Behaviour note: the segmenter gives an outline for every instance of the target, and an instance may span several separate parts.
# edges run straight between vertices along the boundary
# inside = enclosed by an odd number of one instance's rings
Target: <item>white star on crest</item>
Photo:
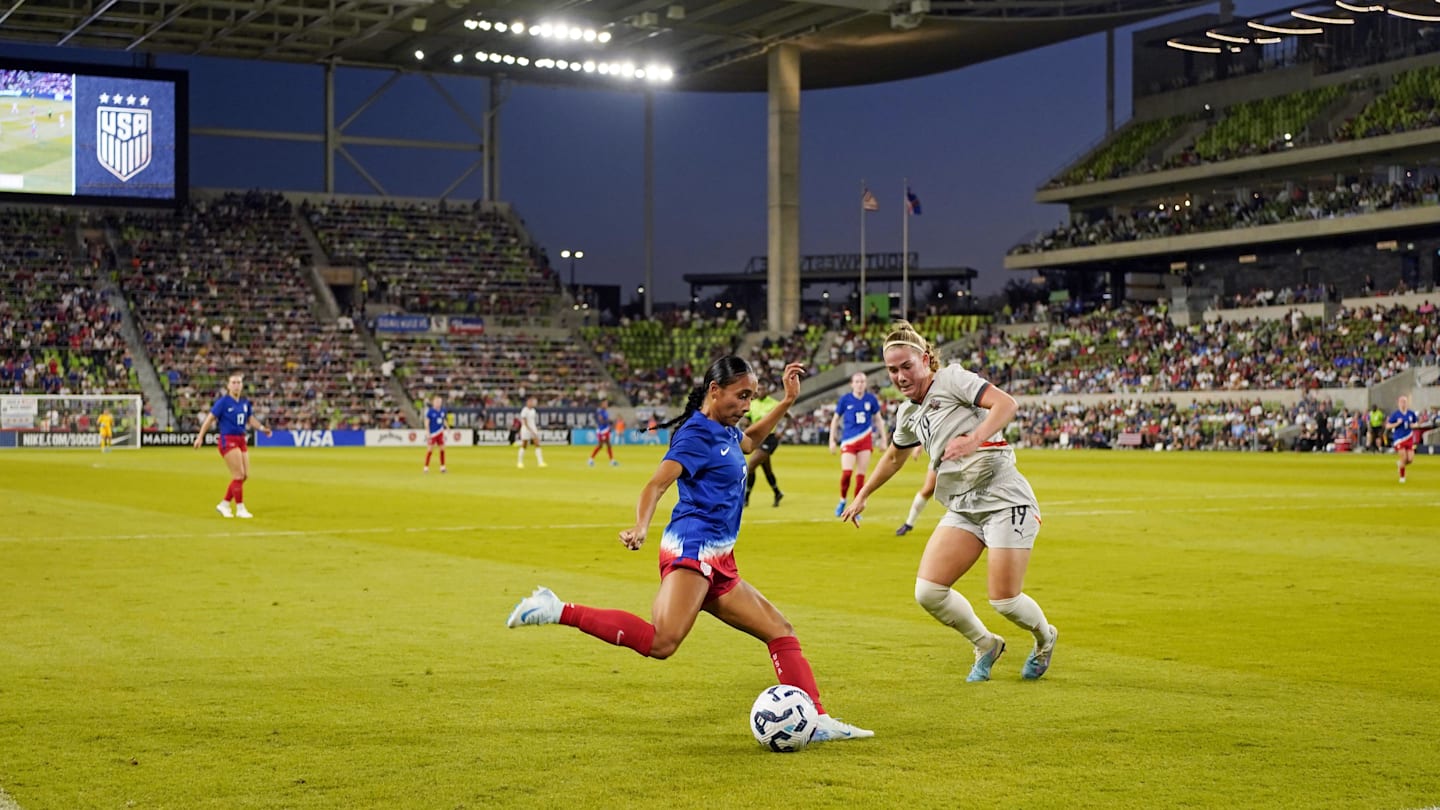
[[[136,97],[133,95],[129,95],[126,100],[127,105],[134,105],[136,102]]]
[[[102,104],[108,103],[110,97],[108,94],[102,93],[99,98]]]
[[[148,106],[150,100],[148,96],[142,96],[140,99],[141,106]]]

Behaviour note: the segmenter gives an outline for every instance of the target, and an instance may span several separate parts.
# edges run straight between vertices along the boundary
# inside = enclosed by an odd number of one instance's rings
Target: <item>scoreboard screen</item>
[[[173,71],[11,60],[0,57],[0,201],[62,202],[65,197],[81,203],[134,202],[173,204],[184,201],[188,184],[187,74]]]

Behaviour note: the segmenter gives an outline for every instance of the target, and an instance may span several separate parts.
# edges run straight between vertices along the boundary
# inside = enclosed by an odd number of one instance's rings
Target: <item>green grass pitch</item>
[[[654,547],[673,498],[663,503],[645,550],[627,553],[616,541],[661,450],[620,447],[621,468],[584,466],[588,448],[546,447],[547,468],[516,470],[513,448],[452,448],[449,475],[420,475],[420,450],[256,450],[246,499],[257,519],[224,521],[212,510],[226,483],[214,450],[8,451],[0,460],[0,798],[24,808],[428,808],[557,807],[1416,808],[1440,805],[1440,681],[1432,671],[1440,612],[1440,464],[1422,457],[1401,487],[1390,456],[1021,452],[1045,519],[1026,587],[1062,632],[1051,672],[1038,683],[1018,678],[1030,641],[988,607],[978,569],[959,584],[986,622],[1011,640],[992,683],[965,684],[970,648],[912,602],[914,572],[926,534],[894,537],[922,472],[914,463],[874,499],[859,531],[833,520],[839,462],[820,448],[783,447],[775,461],[786,500],[775,509],[762,479],[737,547],[742,572],[794,622],[832,713],[876,731],[875,739],[818,746],[793,756],[764,753],[745,727],[750,701],[775,679],[763,645],[704,616],[674,659],[653,662],[563,627],[503,628],[510,606],[539,583],[568,600],[647,613],[657,585]]]

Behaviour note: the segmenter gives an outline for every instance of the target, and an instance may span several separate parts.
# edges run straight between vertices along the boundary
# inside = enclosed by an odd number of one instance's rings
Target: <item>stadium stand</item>
[[[564,330],[547,330],[536,334],[516,332],[481,335],[434,335],[426,333],[397,333],[383,335],[380,344],[387,357],[396,361],[395,374],[418,403],[437,393],[445,397],[450,408],[483,411],[498,407],[520,407],[530,395],[536,397],[541,408],[589,407],[606,398],[612,398],[609,379],[597,367],[593,356],[579,349]]]
[[[232,369],[247,373],[247,389],[272,427],[294,429],[389,426],[397,421],[398,406],[359,337],[342,322],[323,322],[304,276],[305,244],[288,202],[280,194],[252,192],[196,201],[180,213],[128,211],[112,215],[110,223],[122,240],[123,288],[140,323],[146,349],[165,384],[181,428],[195,428]]]
[[[111,308],[102,274],[99,250],[92,259],[81,240],[79,219],[53,210],[16,208],[0,210],[0,341],[0,380],[6,393],[93,394],[139,393],[130,352],[119,327],[120,313]]]

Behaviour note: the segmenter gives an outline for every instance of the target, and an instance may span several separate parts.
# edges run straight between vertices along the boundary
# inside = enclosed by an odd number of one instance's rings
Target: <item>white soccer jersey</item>
[[[942,461],[946,444],[956,436],[973,432],[990,412],[976,404],[990,384],[982,378],[958,365],[949,365],[937,371],[922,403],[906,401],[899,408],[892,442],[899,449],[923,445],[937,473],[935,499],[954,511],[979,511],[1012,505],[1018,500],[1032,502],[1034,497],[1018,472],[1013,451],[999,431],[987,437],[975,453],[955,461]]]
[[[521,438],[539,438],[538,421],[538,415],[536,409],[525,405],[520,412],[519,417],[521,423],[520,434]]]

